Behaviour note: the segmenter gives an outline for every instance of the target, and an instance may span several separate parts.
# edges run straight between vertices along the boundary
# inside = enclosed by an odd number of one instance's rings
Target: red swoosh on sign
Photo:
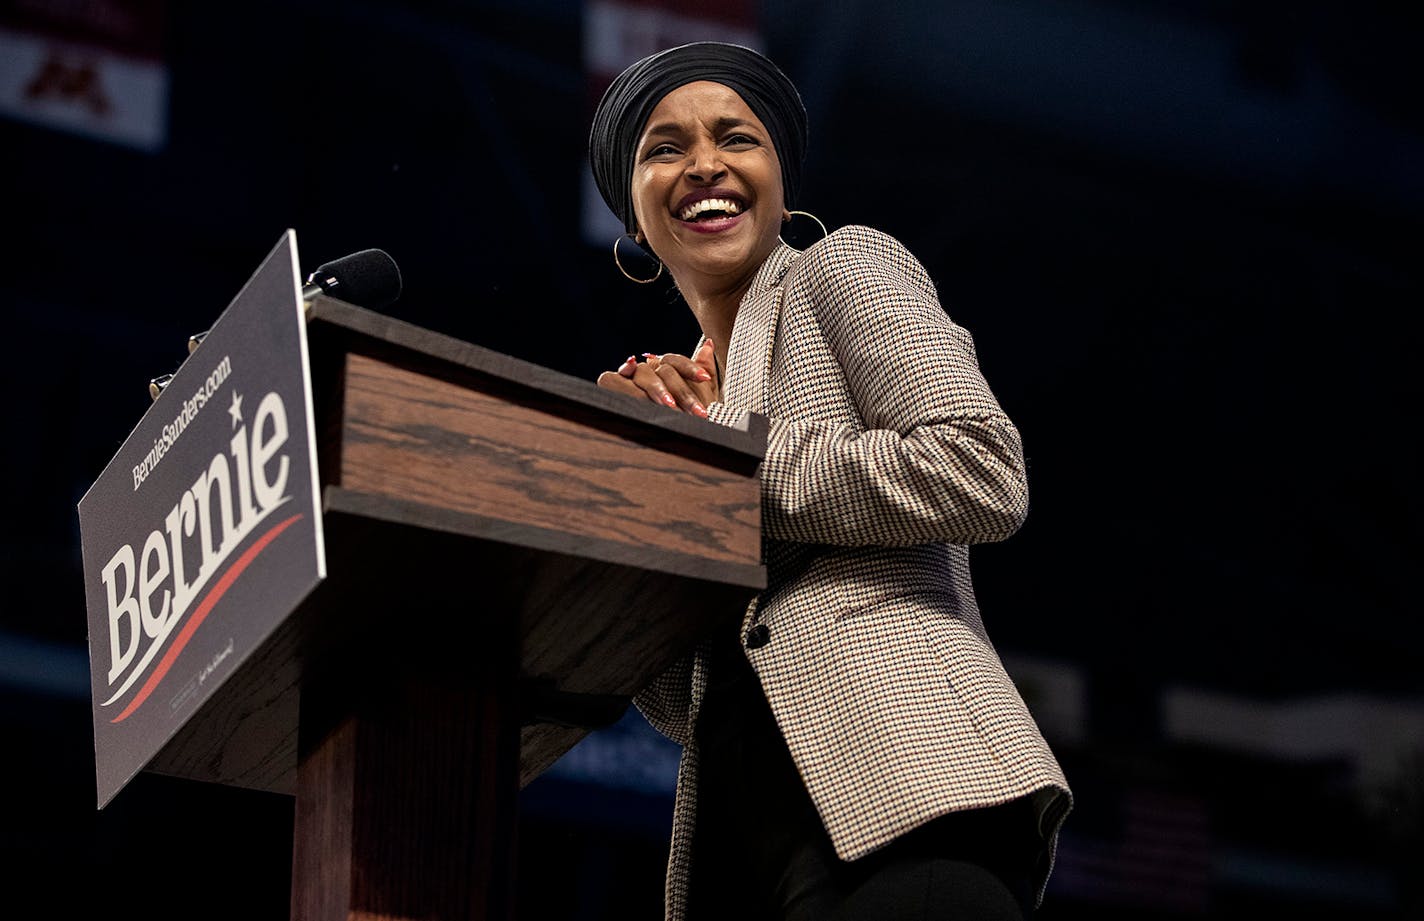
[[[277,524],[264,534],[236,560],[207,593],[139,692],[126,708],[112,719],[110,723],[119,723],[128,717],[144,702],[165,676],[198,628],[225,593],[252,562],[280,533],[302,518],[304,514],[297,514]]]

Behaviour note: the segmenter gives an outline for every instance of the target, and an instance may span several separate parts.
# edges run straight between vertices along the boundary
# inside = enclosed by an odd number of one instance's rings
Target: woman
[[[671,275],[704,333],[693,356],[649,355],[600,376],[599,385],[729,425],[756,411],[771,421],[762,475],[764,552],[769,585],[748,608],[739,634],[713,638],[642,693],[637,702],[652,724],[683,745],[668,882],[669,918],[930,918],[1019,918],[1033,910],[1048,875],[1057,829],[1072,802],[1062,773],[996,656],[980,620],[968,571],[967,544],[1007,538],[1026,514],[1027,494],[1019,437],[980,376],[970,335],[947,319],[924,268],[894,239],[865,227],[843,227],[799,253],[777,237],[797,192],[806,139],[805,112],[795,88],[774,65],[748,48],[698,42],[649,56],[618,76],[599,105],[589,143],[595,178],[608,204]]]

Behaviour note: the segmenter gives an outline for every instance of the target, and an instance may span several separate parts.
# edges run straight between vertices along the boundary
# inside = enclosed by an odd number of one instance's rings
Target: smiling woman
[[[666,900],[668,918],[840,919],[1021,918],[1034,910],[1047,879],[1059,827],[1072,802],[1063,774],[993,650],[974,599],[966,545],[1009,537],[1027,512],[1027,488],[1019,436],[980,375],[970,334],[947,318],[925,269],[896,240],[866,227],[843,227],[800,253],[778,239],[797,193],[807,133],[804,107],[791,81],[765,57],[739,46],[701,42],[659,52],[617,77],[596,112],[589,150],[599,190],[632,236],[661,259],[700,325],[704,339],[692,355],[649,356],[599,376],[600,386],[725,424],[738,424],[749,411],[767,415],[771,429],[762,473],[763,535],[769,586],[746,610],[739,632],[711,638],[637,697],[650,723],[683,745]],[[913,353],[914,374],[884,357]],[[698,509],[668,509],[672,525]]]
[[[775,248],[783,220],[790,218],[785,209],[780,164],[766,127],[735,91],[721,84],[698,80],[673,90],[657,104],[637,145],[632,182],[633,204],[639,242],[646,241],[673,275],[706,333],[715,342],[728,343],[730,327],[720,322],[732,312],[724,301],[740,299],[755,272]]]

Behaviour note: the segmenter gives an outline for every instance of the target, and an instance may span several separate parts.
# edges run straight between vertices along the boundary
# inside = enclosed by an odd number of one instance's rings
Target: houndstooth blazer
[[[764,624],[768,641],[746,653],[839,858],[854,861],[937,815],[1032,796],[1050,852],[1072,800],[1063,774],[992,647],[982,623],[970,579],[967,544],[1004,539],[1017,529],[1027,510],[1027,488],[1020,439],[979,372],[971,336],[947,317],[925,270],[897,240],[867,227],[843,227],[802,252],[780,244],[759,270],[735,317],[720,401],[709,408],[712,421],[736,425],[751,411],[767,415],[771,432],[761,473],[764,553],[769,585],[747,608],[741,633]],[[677,663],[635,699],[653,725],[682,746],[665,906],[669,921],[683,919],[688,893],[698,754],[692,729],[707,682],[705,650]]]

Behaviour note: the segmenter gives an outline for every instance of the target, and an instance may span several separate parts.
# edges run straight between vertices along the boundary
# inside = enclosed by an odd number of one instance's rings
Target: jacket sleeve
[[[940,541],[964,544],[1000,540],[1017,530],[1027,512],[1027,483],[1019,434],[999,406],[979,370],[972,338],[945,315],[926,272],[906,249],[890,237],[867,228],[851,227],[839,230],[805,253],[788,277],[781,325],[806,322],[799,314],[809,311],[821,338],[839,366],[860,421],[822,421],[771,412],[768,448],[762,468],[763,530],[770,538],[840,545],[904,545]],[[720,403],[708,409],[713,420],[735,425],[744,411]],[[813,405],[818,395],[808,392],[803,399]]]
[[[685,746],[691,741],[692,682],[695,662],[693,653],[689,653],[674,663],[634,696],[633,702],[649,724],[672,741]]]

